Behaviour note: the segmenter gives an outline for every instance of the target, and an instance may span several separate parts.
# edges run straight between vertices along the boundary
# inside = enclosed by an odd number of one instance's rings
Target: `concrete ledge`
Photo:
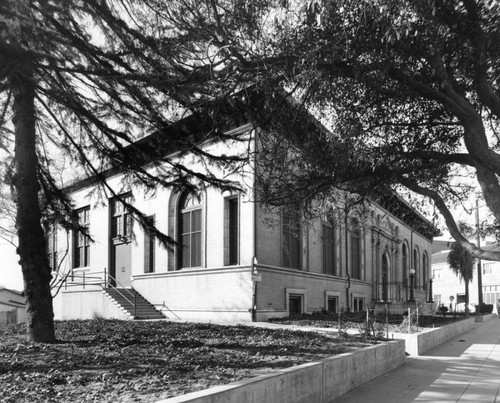
[[[469,318],[437,328],[423,330],[422,332],[410,334],[400,333],[395,333],[391,334],[394,339],[401,339],[405,341],[405,352],[411,356],[416,356],[421,355],[435,347],[456,336],[469,330],[475,325],[475,318]]]
[[[61,310],[60,314],[55,316],[56,320],[92,319],[101,318],[110,319],[131,320],[132,316],[125,311],[100,288],[91,290],[78,290],[64,291],[56,297],[60,298]]]
[[[494,314],[484,314],[486,315],[476,316],[475,318],[475,322],[486,322],[493,319],[494,318],[498,316]]]
[[[187,402],[200,403],[249,403],[272,402],[300,403],[321,402],[326,403],[367,382],[405,363],[404,341],[400,340],[394,340],[330,358],[317,362],[308,363],[285,369],[273,374],[265,375],[180,396],[159,401],[158,403],[183,403]]]

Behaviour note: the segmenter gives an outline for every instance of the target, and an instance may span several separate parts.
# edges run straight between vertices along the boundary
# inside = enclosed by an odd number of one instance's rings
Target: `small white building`
[[[123,183],[120,172],[108,174],[107,181],[116,193],[149,216],[159,229],[183,245],[167,250],[138,226],[120,200],[114,197],[99,198],[94,190],[97,182],[91,178],[72,185],[69,192],[78,210],[80,224],[88,228],[93,242],[86,237],[56,228],[48,234],[49,255],[53,267],[61,266],[61,273],[71,273],[54,300],[56,319],[80,319],[96,317],[156,317],[145,306],[153,307],[164,317],[183,320],[249,321],[325,309],[336,312],[343,308],[359,311],[381,304],[402,310],[411,294],[418,303],[425,305],[432,298],[429,287],[433,226],[398,197],[388,194],[388,203],[372,204],[370,214],[361,220],[352,216],[348,228],[330,215],[304,226],[297,217],[301,215],[282,212],[270,213],[254,201],[255,165],[236,173],[218,172],[243,184],[244,193],[232,193],[210,188],[197,194],[160,188],[153,191]],[[230,155],[239,147],[253,147],[258,131],[248,124],[231,130],[227,134],[247,134],[248,143],[205,144],[205,151]],[[180,161],[195,170],[203,169],[203,163],[185,154]],[[413,268],[413,291],[409,291],[409,273]],[[258,152],[253,163],[258,165]]]
[[[465,302],[465,282],[457,275],[453,271],[449,266],[447,262],[447,258],[450,251],[448,242],[438,241],[433,244],[435,252],[432,256],[432,271],[434,299],[437,307],[442,303],[449,308],[450,297],[453,297],[453,308],[457,303]],[[497,312],[497,305],[500,301],[500,262],[482,260],[480,263],[481,269],[483,303],[494,305],[494,312]],[[472,274],[473,278],[469,285],[469,303],[476,305],[479,303],[478,272],[477,259],[474,264]],[[495,245],[489,245],[484,248],[499,248]]]
[[[26,314],[25,299],[24,294],[18,291],[5,288],[0,288],[0,324],[12,324],[21,323],[25,322],[26,318]]]

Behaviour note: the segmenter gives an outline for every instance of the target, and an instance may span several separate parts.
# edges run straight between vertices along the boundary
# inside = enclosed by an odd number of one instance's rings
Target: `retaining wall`
[[[467,331],[474,327],[475,322],[475,318],[468,318],[442,327],[430,329],[426,329],[418,333],[409,334],[401,333],[391,333],[390,336],[395,339],[401,339],[405,341],[405,352],[411,356],[416,356],[421,355],[435,347],[458,335]]]
[[[94,290],[63,291],[56,297],[58,300],[58,309],[55,309],[55,319],[59,320],[90,319],[102,318],[128,320],[133,318],[121,308],[100,289]]]
[[[273,374],[264,375],[234,383],[220,386],[160,401],[159,403],[179,403],[183,402],[204,403],[259,403],[263,402],[270,403],[278,402],[285,403],[326,403],[367,382],[403,364],[405,360],[404,342],[400,340],[394,340],[352,352],[343,354],[317,362],[308,363],[285,369]]]
[[[485,314],[487,315],[476,316],[475,318],[475,322],[486,322],[493,319],[494,318],[498,316],[494,314]]]

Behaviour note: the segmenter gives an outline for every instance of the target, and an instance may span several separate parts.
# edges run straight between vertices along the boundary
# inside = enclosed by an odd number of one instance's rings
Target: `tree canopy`
[[[295,40],[297,47],[287,46],[293,54],[302,57],[294,60],[295,78],[303,87],[307,104],[333,114],[340,132],[344,131],[351,152],[342,158],[344,169],[353,176],[364,177],[377,188],[377,184],[387,184],[396,189],[406,188],[430,199],[444,218],[450,232],[460,245],[475,256],[488,259],[499,259],[498,254],[479,249],[461,233],[451,211],[454,206],[466,200],[472,190],[470,177],[475,176],[484,200],[497,222],[500,212],[500,189],[497,176],[499,172],[498,137],[497,131],[500,116],[499,79],[499,32],[500,6],[498,2],[478,1],[370,1],[314,2],[305,12],[306,23],[293,35],[290,31],[286,36]]]
[[[119,196],[107,185],[103,171],[119,167],[129,183],[148,187],[157,186],[192,188],[207,186],[236,189],[239,184],[218,178],[210,171],[210,164],[234,168],[235,164],[245,163],[246,156],[211,155],[201,149],[201,144],[210,139],[225,140],[224,131],[233,124],[224,111],[228,106],[220,95],[217,102],[197,102],[197,71],[205,69],[196,61],[197,45],[173,27],[157,22],[161,15],[155,11],[164,2],[150,1],[130,1],[2,0],[0,7],[0,148],[8,156],[1,161],[2,180],[11,187],[16,212],[17,250],[22,268],[27,306],[29,338],[34,341],[54,341],[53,314],[50,287],[51,270],[46,254],[42,219],[55,220],[64,226],[86,231],[77,225],[72,203],[55,178],[60,174],[55,160],[61,152],[73,159],[74,169],[98,179],[106,197]],[[205,172],[194,171],[161,153],[151,153],[151,143],[135,142],[140,134],[160,134],[168,150],[175,150],[181,155],[187,151],[205,161]],[[165,243],[174,241],[159,231],[132,204],[126,204],[138,222]],[[187,116],[182,125],[171,125],[174,121]]]
[[[281,147],[282,166],[288,169],[269,189],[272,195],[263,194],[263,199],[296,201],[307,205],[313,199],[329,196],[332,185],[364,195],[383,194],[391,190],[408,190],[420,195],[441,214],[451,234],[464,249],[480,259],[500,260],[500,253],[482,249],[466,239],[451,212],[476,192],[492,213],[491,232],[497,232],[500,215],[500,156],[498,152],[500,108],[499,82],[500,78],[500,5],[497,1],[461,0],[345,0],[341,1],[315,0],[304,2],[282,1],[261,1],[248,4],[238,1],[207,1],[196,7],[191,0],[176,1],[184,17],[168,21],[194,38],[201,35],[217,57],[217,66],[208,82],[212,88],[224,88],[228,80],[237,87],[254,84],[261,94],[248,107],[251,119],[278,137],[275,144]],[[312,126],[304,115],[312,113],[319,123]],[[217,97],[215,90],[207,93],[207,97]],[[332,131],[322,130],[322,124]]]
[[[499,73],[500,6],[497,1],[467,0],[458,2],[450,0],[345,0],[332,2],[327,0],[292,1],[262,0],[255,2],[220,0],[178,0],[156,8],[162,26],[175,27],[175,32],[193,44],[190,61],[196,59],[196,91],[189,94],[201,103],[212,101],[251,87],[254,95],[241,99],[245,114],[254,125],[262,127],[262,143],[271,149],[269,161],[261,161],[261,165],[279,163],[283,170],[266,185],[263,176],[261,199],[271,204],[298,203],[306,207],[319,200],[336,198],[332,187],[353,192],[363,197],[380,197],[392,191],[405,191],[420,195],[429,206],[439,212],[451,234],[462,247],[478,258],[500,260],[500,253],[479,248],[462,233],[453,215],[454,209],[473,197],[481,198],[492,213],[487,231],[497,233],[500,214],[500,157],[498,153],[498,125],[500,116]]]
[[[447,260],[448,264],[455,274],[465,281],[470,283],[473,279],[473,269],[474,259],[470,253],[463,249],[460,245],[456,243],[452,243],[450,251],[448,255]]]

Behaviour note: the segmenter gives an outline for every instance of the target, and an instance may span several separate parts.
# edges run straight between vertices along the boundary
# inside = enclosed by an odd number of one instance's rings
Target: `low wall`
[[[251,269],[250,265],[240,267],[227,267],[179,270],[159,273],[151,273],[134,275],[132,285],[144,298],[164,313],[168,319],[187,321],[198,321],[203,322],[216,321],[239,322],[251,322],[252,292]]]
[[[133,318],[125,312],[101,290],[81,290],[77,291],[64,291],[56,298],[61,298],[60,305],[60,312],[54,318],[58,320],[89,319],[103,318],[108,319],[116,319],[129,320]]]
[[[476,316],[475,318],[475,322],[486,322],[493,319],[497,317],[497,315],[493,314],[485,314],[487,315]]]
[[[390,333],[390,337],[397,339],[401,339],[405,341],[405,352],[411,356],[416,356],[421,355],[435,347],[458,335],[467,331],[474,327],[475,322],[475,318],[469,318],[437,328],[426,329],[418,333],[409,334],[401,333]]]
[[[308,363],[282,370],[277,373],[265,375],[180,396],[163,400],[157,403],[179,403],[183,402],[208,403],[222,402],[247,403],[276,402],[299,403],[308,403],[312,402],[323,403],[329,402],[351,390],[405,363],[404,341],[400,340],[394,340],[352,352],[343,354],[317,362]]]

